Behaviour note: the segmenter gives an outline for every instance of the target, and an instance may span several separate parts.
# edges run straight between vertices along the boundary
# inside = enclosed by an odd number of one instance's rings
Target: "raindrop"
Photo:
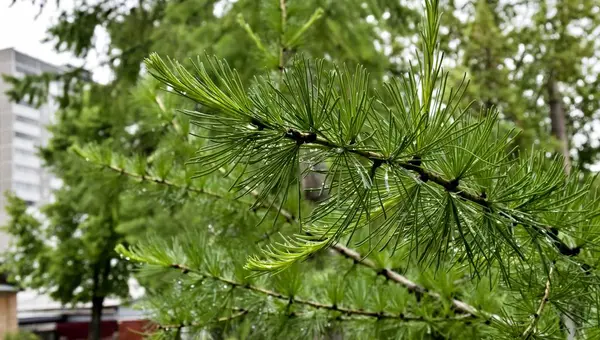
[[[388,169],[386,169],[384,177],[384,181],[386,190],[388,194],[390,193],[389,180],[388,173]]]

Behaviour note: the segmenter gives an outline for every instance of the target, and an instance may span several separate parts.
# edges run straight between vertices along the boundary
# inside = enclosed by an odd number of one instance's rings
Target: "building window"
[[[21,115],[16,115],[16,121],[17,121],[33,125],[38,126],[39,122],[38,120],[26,117],[20,116]]]
[[[31,150],[26,150],[18,148],[15,148],[15,153],[16,155],[32,157],[37,157],[36,152]]]
[[[36,141],[37,139],[36,137],[23,133],[19,132],[15,132],[15,137],[25,139],[25,140]]]
[[[40,176],[39,169],[32,167],[21,165],[15,165],[15,174],[18,175],[24,175],[39,176],[39,174]]]
[[[19,182],[15,182],[14,184],[14,188],[17,190],[33,191],[39,189],[38,185],[27,183]]]

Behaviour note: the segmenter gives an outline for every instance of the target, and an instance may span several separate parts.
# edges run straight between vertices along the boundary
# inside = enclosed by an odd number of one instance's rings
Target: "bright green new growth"
[[[561,338],[560,313],[568,314],[582,326],[581,335],[594,336],[584,328],[598,326],[598,281],[595,265],[597,236],[593,231],[598,222],[599,207],[589,179],[583,183],[577,173],[565,175],[562,161],[534,153],[527,159],[510,157],[513,134],[498,135],[496,113],[490,109],[481,119],[459,104],[465,86],[448,91],[447,76],[441,69],[441,55],[437,53],[439,17],[437,2],[428,1],[422,35],[422,53],[419,57],[419,73],[410,72],[373,92],[366,72],[359,67],[355,71],[299,58],[285,74],[282,86],[275,86],[270,78],[259,78],[248,93],[237,74],[224,62],[210,57],[196,62],[192,73],[176,62],[166,63],[155,53],[146,60],[149,72],[173,91],[199,104],[199,109],[183,111],[200,130],[208,141],[192,161],[204,167],[197,175],[235,171],[232,188],[255,199],[253,206],[274,210],[291,223],[301,224],[296,235],[286,236],[248,259],[245,268],[256,273],[278,273],[274,290],[263,288],[270,277],[248,278],[249,273],[221,256],[206,234],[191,240],[168,242],[157,238],[130,250],[121,247],[119,252],[135,261],[145,263],[149,272],[171,267],[193,278],[188,282],[211,281],[213,294],[232,296],[220,309],[228,313],[201,317],[203,327],[209,320],[226,321],[257,312],[250,307],[267,297],[288,302],[287,306],[259,309],[279,315],[293,304],[311,310],[289,311],[286,317],[326,320],[361,322],[369,318],[397,321],[466,323],[474,318],[492,329],[480,332],[479,337]],[[368,252],[402,257],[410,267],[426,270],[433,267],[436,277],[457,268],[465,268],[477,289],[486,286],[497,294],[506,293],[515,305],[504,305],[499,316],[454,299],[452,314],[439,321],[435,316],[447,307],[435,305],[425,318],[418,313],[406,313],[406,288],[418,297],[413,304],[420,305],[422,296],[451,301],[448,296],[412,286],[382,265],[381,274],[399,284],[374,288],[368,309],[362,308],[367,297],[351,296],[352,306],[344,305],[344,290],[334,283],[325,295],[328,302],[297,297],[300,285],[278,285],[277,281],[298,280],[300,263],[328,246],[359,264],[361,259],[344,254],[342,242],[360,247]],[[328,167],[321,190],[329,196],[305,218],[299,220],[282,208],[294,190],[300,196],[300,163],[314,165],[325,162]],[[245,291],[243,300],[233,297],[236,290]],[[394,305],[380,302],[387,299],[398,299]],[[185,294],[174,288],[171,297]],[[193,308],[180,300],[180,308]],[[387,331],[399,326],[387,323]],[[356,285],[368,284],[366,280],[357,280]],[[369,292],[367,287],[350,291]],[[194,327],[187,319],[182,326]],[[411,337],[397,332],[396,337]],[[211,296],[202,294],[201,301]]]

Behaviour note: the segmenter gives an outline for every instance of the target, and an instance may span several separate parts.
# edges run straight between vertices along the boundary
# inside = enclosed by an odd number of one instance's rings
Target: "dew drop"
[[[390,193],[389,178],[388,173],[388,169],[386,169],[384,177],[384,181],[386,190],[388,194]]]

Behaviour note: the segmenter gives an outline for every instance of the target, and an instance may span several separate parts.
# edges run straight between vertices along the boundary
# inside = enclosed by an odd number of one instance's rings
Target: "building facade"
[[[37,155],[37,147],[45,145],[49,137],[46,127],[50,123],[57,106],[51,101],[38,108],[30,105],[25,101],[18,103],[11,102],[5,93],[11,87],[0,77],[0,194],[0,225],[4,225],[9,220],[4,209],[5,203],[4,192],[9,191],[14,193],[32,206],[40,206],[50,201],[52,189],[57,187],[61,184],[43,169],[41,160]],[[60,68],[23,54],[13,49],[0,50],[0,74],[4,74],[19,77],[31,74],[40,74],[44,72],[61,72]],[[8,237],[0,231],[0,252],[8,246]],[[52,84],[50,91],[56,93],[57,89],[57,84]]]
[[[50,201],[52,190],[61,184],[43,169],[41,160],[37,155],[37,148],[47,143],[49,136],[45,126],[49,124],[56,109],[56,105],[51,102],[38,107],[34,107],[25,102],[15,103],[11,102],[5,92],[11,88],[0,76],[0,226],[5,225],[9,220],[4,208],[6,201],[4,193],[8,191],[14,193],[33,207],[38,207]],[[4,74],[19,77],[29,74],[40,74],[44,72],[61,72],[59,68],[11,49],[0,50],[0,75]],[[7,333],[16,331],[18,326],[17,317],[17,290],[3,279],[0,282],[0,339]],[[0,230],[0,253],[7,249],[10,241],[7,234]],[[51,84],[51,92],[55,94],[58,89],[56,84]]]
[[[12,192],[25,201],[34,209],[52,201],[52,192],[60,187],[61,183],[44,169],[41,159],[37,155],[38,147],[46,145],[50,136],[46,126],[52,122],[57,105],[51,101],[52,95],[59,93],[60,85],[56,83],[50,85],[50,102],[36,108],[24,101],[17,103],[12,102],[5,93],[11,86],[0,77],[0,226],[5,225],[9,218],[4,209],[6,202],[4,195],[7,191]],[[89,304],[66,307],[45,295],[26,290],[19,292],[12,286],[6,282],[6,277],[0,273],[0,339],[4,339],[4,334],[22,330],[35,332],[43,339],[51,340],[60,339],[74,340],[87,338],[90,315]],[[137,340],[142,338],[141,333],[148,330],[148,324],[141,313],[120,305],[120,301],[116,299],[107,299],[102,322],[102,339],[119,338]],[[22,77],[29,74],[40,74],[46,72],[57,73],[69,70],[71,66],[57,67],[31,57],[12,49],[0,50],[0,75],[4,74],[17,77]],[[10,243],[9,237],[0,230],[0,254],[7,249]],[[133,295],[140,295],[140,288],[134,285],[129,288]],[[92,80],[88,72],[88,81]]]

